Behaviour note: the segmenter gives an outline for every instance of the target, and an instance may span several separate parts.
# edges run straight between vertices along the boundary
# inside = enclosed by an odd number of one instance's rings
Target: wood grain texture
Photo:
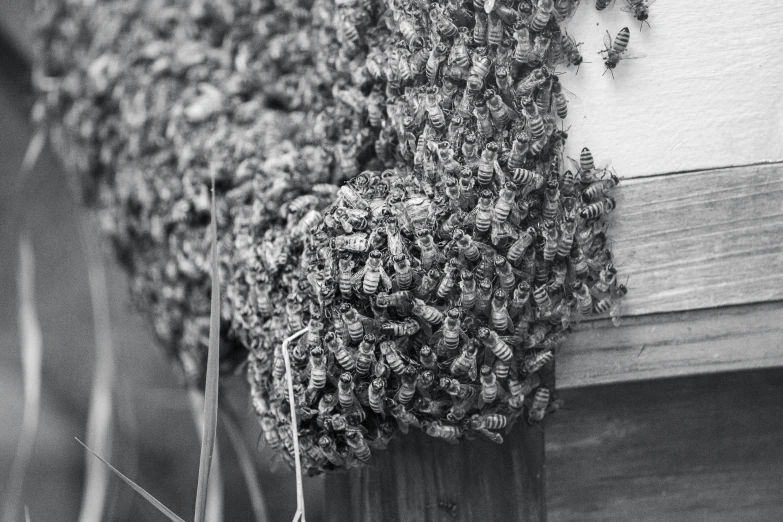
[[[570,125],[567,153],[575,159],[583,146],[590,147],[599,163],[611,161],[621,175],[630,177],[783,160],[783,52],[783,11],[775,0],[744,2],[733,0],[658,0],[651,8],[649,21],[652,27],[639,32],[639,23],[630,14],[619,10],[625,0],[618,0],[611,11],[597,12],[592,1],[583,1],[567,30],[581,43],[582,55],[592,63],[582,65],[577,76],[572,68],[561,78],[563,85],[581,99],[581,103],[570,103],[566,126]],[[625,25],[631,29],[629,52],[647,54],[644,59],[621,61],[614,73],[615,79],[608,73],[601,78],[605,68],[597,52],[603,49],[602,39],[607,29],[614,37]]]
[[[546,430],[548,509],[550,522],[634,521],[700,522],[783,521],[783,446],[780,442],[783,429],[783,370],[776,369],[597,387],[563,392],[566,407],[550,418]]]
[[[618,329],[608,321],[598,321],[581,325],[557,352],[557,386],[561,389],[609,383],[767,367],[783,366],[783,303],[769,303],[747,306],[629,318]]]
[[[507,521],[537,522],[546,520],[544,485],[544,436],[541,427],[529,428],[525,425],[516,427],[506,438],[504,445],[481,441],[452,445],[422,434],[411,434],[392,443],[386,451],[375,452],[369,467],[327,477],[325,511],[331,521],[391,522],[404,521],[430,522]],[[452,514],[437,505],[440,501],[456,503],[456,513]]]
[[[621,182],[616,191],[618,204],[610,234],[614,242],[612,247],[623,283],[628,279],[629,292],[623,303],[623,313],[633,315],[677,311],[783,299],[783,163],[663,176]]]

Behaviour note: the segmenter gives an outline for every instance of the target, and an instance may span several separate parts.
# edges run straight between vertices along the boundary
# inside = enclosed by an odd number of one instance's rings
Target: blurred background
[[[9,502],[19,502],[15,520],[23,520],[23,505],[28,507],[31,521],[79,520],[86,467],[85,451],[73,438],[85,441],[96,362],[96,342],[87,262],[105,269],[113,362],[111,418],[108,435],[112,447],[107,459],[185,520],[193,518],[200,446],[190,398],[155,343],[149,324],[130,304],[126,280],[86,213],[71,194],[67,177],[49,150],[44,148],[31,172],[22,174],[22,161],[34,132],[28,117],[32,99],[28,68],[31,0],[4,0],[0,4],[0,220],[0,471],[0,493],[4,505],[3,522],[10,512]],[[294,474],[282,463],[272,463],[259,438],[260,430],[246,398],[242,376],[223,380],[223,395],[230,398],[259,476],[270,520],[285,520],[295,512]],[[33,440],[22,429],[24,397],[20,316],[20,236],[29,237],[34,260],[34,305],[41,331],[40,408],[38,428]],[[223,424],[218,427],[218,441],[224,520],[253,520],[253,510],[236,454]],[[110,477],[103,521],[166,520],[163,516],[116,477]],[[20,492],[9,498],[13,464],[20,438],[34,444]],[[309,521],[321,520],[321,480],[309,478],[305,484]],[[85,243],[81,234],[93,237]]]

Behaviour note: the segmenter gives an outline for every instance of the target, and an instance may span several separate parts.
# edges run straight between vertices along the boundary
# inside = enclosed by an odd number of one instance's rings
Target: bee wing
[[[480,428],[475,431],[477,431],[488,438],[491,441],[498,444],[503,444],[503,437],[498,433],[493,432],[485,428]]]
[[[638,59],[645,58],[647,55],[644,53],[630,53],[626,51],[621,56],[622,60],[631,59]]]
[[[361,284],[362,280],[363,277],[367,270],[367,267],[365,266],[352,276],[350,280],[351,286],[355,287]]]
[[[477,368],[477,364],[475,358],[474,359],[471,364],[471,367],[469,368],[468,375],[471,381],[475,381],[477,379],[478,373]]]
[[[510,336],[499,336],[499,339],[504,342],[510,346],[519,346],[523,343],[524,339],[522,337],[515,335]]]
[[[499,182],[501,186],[505,185],[506,181],[506,177],[505,174],[500,166],[499,162],[496,159],[493,164],[494,170],[497,176],[498,176]]]
[[[491,239],[493,244],[497,244],[501,239],[509,237],[514,238],[516,233],[513,229],[510,224],[506,223],[507,222],[499,223],[493,219],[491,229]]]
[[[391,279],[383,268],[379,268],[379,274],[383,282],[387,289],[392,289],[392,283]]]
[[[466,214],[464,220],[463,219],[463,224],[467,226],[472,225],[475,223],[475,219],[479,209],[477,205],[476,207]]]
[[[603,38],[603,42],[605,47],[605,50],[599,52],[599,54],[601,53],[605,53],[612,49],[612,38],[608,31],[609,30],[607,30]],[[611,1],[609,5],[611,5],[612,4],[614,0]]]

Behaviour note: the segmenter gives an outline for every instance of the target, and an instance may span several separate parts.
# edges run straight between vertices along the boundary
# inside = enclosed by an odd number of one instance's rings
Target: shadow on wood
[[[328,520],[373,522],[398,521],[446,522],[461,521],[513,521],[540,522],[546,519],[544,487],[544,433],[541,426],[530,428],[520,422],[505,438],[504,444],[498,445],[482,440],[470,441],[452,445],[422,434],[410,434],[392,442],[387,450],[375,452],[369,466],[346,473],[330,475],[326,481],[325,511]],[[455,504],[457,510],[450,512],[438,502]]]

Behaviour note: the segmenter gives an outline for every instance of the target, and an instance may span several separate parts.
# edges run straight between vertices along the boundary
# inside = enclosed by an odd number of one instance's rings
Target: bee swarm
[[[133,294],[154,319],[156,332],[195,383],[203,379],[209,311],[208,183],[214,174],[219,192],[218,221],[226,298],[221,309],[225,371],[238,368],[246,356],[251,395],[266,441],[290,460],[293,452],[282,342],[296,331],[309,330],[290,345],[303,465],[311,472],[359,465],[399,433],[415,429],[450,441],[480,437],[502,443],[500,432],[520,418],[535,424],[556,406],[553,354],[573,323],[595,312],[617,316],[625,287],[618,284],[605,233],[605,216],[615,208],[610,194],[618,178],[595,165],[587,148],[570,171],[563,158],[567,101],[554,67],[582,63],[577,49],[562,27],[577,6],[573,0],[435,1],[318,0],[281,3],[232,1],[191,3],[157,0],[50,6],[43,16],[37,117],[50,127],[53,141],[68,164],[83,174],[85,191],[104,211],[106,227],[131,274]]]

